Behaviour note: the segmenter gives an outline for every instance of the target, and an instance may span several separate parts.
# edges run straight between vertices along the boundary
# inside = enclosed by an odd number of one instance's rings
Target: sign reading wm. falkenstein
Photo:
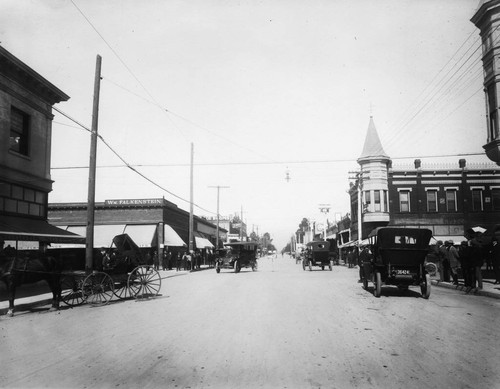
[[[154,205],[163,205],[164,203],[164,199],[160,198],[155,198],[157,199],[121,199],[105,200],[105,205],[112,206],[121,206],[125,205],[138,206],[143,205],[147,206]]]

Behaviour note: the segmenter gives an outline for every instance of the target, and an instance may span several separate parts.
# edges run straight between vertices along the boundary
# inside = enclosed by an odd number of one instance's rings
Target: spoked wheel
[[[161,286],[161,278],[158,272],[151,266],[139,266],[134,269],[130,274],[128,278],[128,286],[129,292],[132,297],[139,298],[152,298],[156,297],[159,293]]]
[[[375,281],[374,296],[378,298],[379,297],[381,296],[381,282],[382,284],[381,278],[381,274],[378,270],[375,275]]]
[[[114,287],[114,283],[112,278],[106,273],[100,272],[94,272],[86,277],[83,283],[82,289],[85,300],[89,303],[94,306],[100,306],[108,304],[111,300],[113,296]]]
[[[128,299],[132,297],[129,289],[127,280],[122,280],[119,282],[115,282],[114,285],[114,295],[119,299],[123,300]]]
[[[421,287],[421,293],[423,298],[425,299],[429,299],[431,291],[431,283],[430,274],[426,273],[428,274],[425,274],[425,278],[422,282]]]
[[[76,306],[80,305],[84,303],[85,299],[82,288],[84,278],[81,276],[70,274],[72,275],[63,275],[61,282],[61,301],[65,304],[69,306]]]

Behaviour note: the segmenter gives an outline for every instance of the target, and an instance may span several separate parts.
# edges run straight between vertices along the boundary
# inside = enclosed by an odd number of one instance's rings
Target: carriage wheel
[[[381,285],[382,283],[381,278],[381,274],[378,270],[375,275],[376,279],[375,278],[375,283],[374,296],[376,297],[380,297],[381,295]]]
[[[85,300],[89,303],[94,306],[100,306],[108,304],[111,300],[113,296],[114,287],[114,283],[111,277],[107,273],[99,272],[94,272],[86,277],[83,283],[82,289]]]
[[[114,283],[114,290],[113,292],[115,296],[119,299],[123,300],[131,298],[130,291],[128,287],[128,282],[124,280],[122,280],[122,281]]]
[[[61,281],[61,301],[65,304],[69,306],[76,306],[80,305],[84,303],[85,299],[82,288],[83,282],[83,278],[78,276],[70,275],[64,275]]]
[[[425,274],[425,278],[423,281],[421,285],[421,293],[423,298],[425,299],[429,299],[431,291],[431,281],[429,273]]]
[[[128,283],[127,283],[130,295],[136,298],[151,298],[156,297],[159,293],[161,286],[161,278],[158,272],[151,266],[138,266],[131,272],[128,278]]]

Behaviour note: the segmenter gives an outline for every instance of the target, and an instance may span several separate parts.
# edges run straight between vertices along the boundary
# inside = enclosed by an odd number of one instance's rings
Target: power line
[[[131,170],[153,185],[180,200],[189,203],[191,202],[179,196],[167,189],[157,183],[136,169],[136,166],[130,164],[102,137],[99,133],[98,136],[99,140],[117,157],[125,164],[118,167],[125,167]],[[85,130],[91,132],[89,128],[70,116],[59,109],[55,107],[52,108],[56,111],[66,117],[70,120],[77,124]],[[212,214],[217,214],[200,206],[193,203],[193,205],[199,209]],[[73,167],[77,169],[83,168],[88,169],[88,166],[84,167]],[[60,168],[56,168],[52,167],[51,169],[57,170],[61,170]]]

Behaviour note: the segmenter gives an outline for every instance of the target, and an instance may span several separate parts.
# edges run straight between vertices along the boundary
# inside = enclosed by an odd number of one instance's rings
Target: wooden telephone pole
[[[92,121],[91,134],[91,143],[89,168],[88,191],[87,217],[86,236],[86,253],[85,268],[87,275],[94,269],[93,260],[94,232],[94,219],[95,197],[96,160],[97,150],[98,126],[99,97],[100,91],[101,67],[102,59],[100,55],[97,55],[96,60],[96,66],[94,88]]]

